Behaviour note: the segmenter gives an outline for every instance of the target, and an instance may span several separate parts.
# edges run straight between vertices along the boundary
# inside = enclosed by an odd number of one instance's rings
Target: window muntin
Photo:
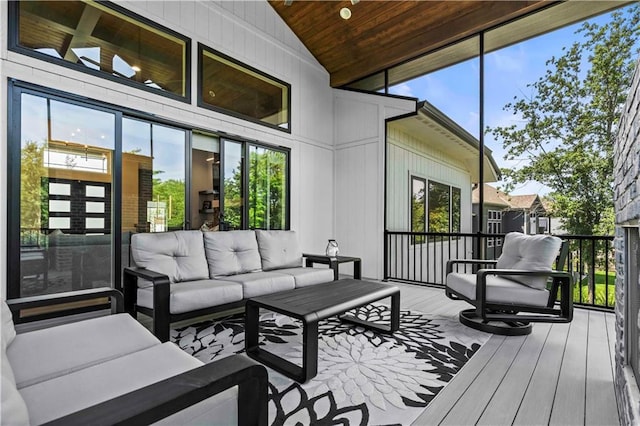
[[[101,3],[90,1],[24,1],[15,3],[15,18],[10,22],[19,22],[15,36],[16,50],[100,75],[117,81],[121,81],[175,97],[189,100],[189,39],[159,25],[147,23],[143,18],[119,12]]]
[[[199,78],[198,105],[279,129],[284,131],[291,132],[290,123],[290,85],[211,49],[199,44]]]
[[[426,210],[426,179],[414,176],[411,176],[411,195],[410,208],[411,232],[425,232],[426,228],[426,218],[425,214]],[[411,239],[413,244],[419,244],[424,242],[424,236],[416,236]]]

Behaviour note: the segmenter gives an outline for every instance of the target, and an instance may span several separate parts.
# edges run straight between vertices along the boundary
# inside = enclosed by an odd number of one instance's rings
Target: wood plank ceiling
[[[309,50],[329,73],[332,87],[339,87],[483,30],[554,3],[547,0],[488,1],[390,1],[364,0],[354,3],[346,0],[332,1],[268,0],[271,5]],[[349,20],[341,19],[339,12],[342,7],[348,7],[353,14]]]

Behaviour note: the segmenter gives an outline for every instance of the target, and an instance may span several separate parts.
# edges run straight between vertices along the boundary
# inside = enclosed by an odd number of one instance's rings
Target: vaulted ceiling
[[[352,2],[347,0],[333,1],[269,0],[271,5],[309,50],[330,74],[331,86],[338,87],[354,81],[504,22],[555,3],[547,0],[487,1],[389,1],[365,0]],[[340,18],[340,10],[348,6],[352,16],[347,20]]]

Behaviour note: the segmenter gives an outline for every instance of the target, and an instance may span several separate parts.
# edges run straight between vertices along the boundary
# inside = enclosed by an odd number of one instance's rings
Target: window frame
[[[109,1],[100,1],[99,4],[105,7],[145,25],[176,38],[185,42],[185,51],[183,67],[185,74],[185,95],[181,96],[174,93],[154,88],[138,82],[114,76],[107,72],[94,69],[45,54],[23,46],[19,44],[19,1],[8,1],[8,50],[50,63],[95,76],[141,90],[183,102],[191,104],[191,49],[191,39],[181,34]]]
[[[197,106],[203,108],[244,120],[274,129],[291,134],[292,133],[291,110],[291,84],[277,78],[231,57],[221,52],[209,47],[202,43],[198,43],[197,56]],[[203,82],[203,59],[205,51],[232,63],[251,72],[262,76],[270,80],[287,88],[287,129],[243,114],[235,111],[220,107],[204,102],[202,95]]]

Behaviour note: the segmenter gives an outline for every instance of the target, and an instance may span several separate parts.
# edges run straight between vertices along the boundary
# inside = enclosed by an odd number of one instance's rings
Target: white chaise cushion
[[[184,352],[172,343],[168,342],[103,363],[21,389],[20,391],[29,408],[29,413],[32,424],[39,424],[47,422],[135,390],[200,366],[202,362]],[[217,412],[220,421],[216,418],[215,424],[227,424],[237,416],[236,401],[237,389],[233,388],[212,398],[212,405],[224,404]],[[182,424],[187,423],[184,418],[170,418],[167,423]],[[187,415],[186,410],[178,414]],[[209,418],[209,424],[214,421]]]
[[[239,283],[227,281],[206,279],[202,280],[174,284],[170,284],[170,298],[169,303],[170,313],[177,314],[243,300],[243,288]],[[153,288],[138,288],[137,305],[152,309],[153,307]]]
[[[291,290],[295,288],[295,280],[293,276],[274,272],[254,272],[226,277],[225,280],[233,281],[241,284],[243,288],[244,299],[253,297],[287,290]]]
[[[299,267],[297,268],[292,268],[278,269],[276,272],[280,274],[285,274],[293,276],[295,280],[295,287],[298,288],[334,281],[334,271],[329,268],[316,268],[306,267],[308,268]]]
[[[143,267],[167,275],[172,283],[176,282],[189,281],[209,278],[209,273],[205,256],[202,232],[198,230],[191,231],[180,231],[157,233],[143,233],[131,235],[131,253],[136,266]]]
[[[122,313],[62,325],[19,334],[7,350],[8,358],[13,368],[18,389],[60,376],[97,364],[160,344],[159,340],[128,314]]]
[[[276,269],[298,267],[302,266],[302,252],[299,246],[297,236],[295,231],[274,230],[270,231],[260,230],[255,230],[262,263],[262,269],[265,271]]]
[[[2,425],[21,426],[30,424],[28,411],[24,400],[18,390],[15,382],[15,378],[9,361],[3,348],[0,363],[0,405],[1,409],[0,422]]]
[[[541,290],[533,288],[512,280],[505,279],[499,276],[489,275],[487,278],[487,285],[486,300],[491,303],[526,305],[541,307],[545,307],[548,301],[549,293],[546,289]],[[447,287],[455,291],[472,300],[476,300],[476,282],[477,278],[476,274],[454,273],[447,274],[446,283]]]
[[[10,345],[14,339],[16,335],[16,333],[10,309],[7,304],[3,299],[0,303],[0,318],[1,320],[0,343],[3,349]]]
[[[253,230],[241,230],[239,231],[215,232],[204,232],[204,242],[206,254],[206,258],[208,265],[209,277],[214,278],[231,275],[257,271],[261,270],[261,261],[255,234]]]
[[[553,263],[557,256],[561,245],[561,239],[555,236],[538,234],[539,235],[526,235],[521,233],[514,232],[506,234],[501,255],[498,260],[496,266],[497,269],[513,269],[533,271],[551,271]],[[510,275],[505,275],[504,278],[519,282],[535,289],[545,289],[548,277],[541,276],[541,277]]]

